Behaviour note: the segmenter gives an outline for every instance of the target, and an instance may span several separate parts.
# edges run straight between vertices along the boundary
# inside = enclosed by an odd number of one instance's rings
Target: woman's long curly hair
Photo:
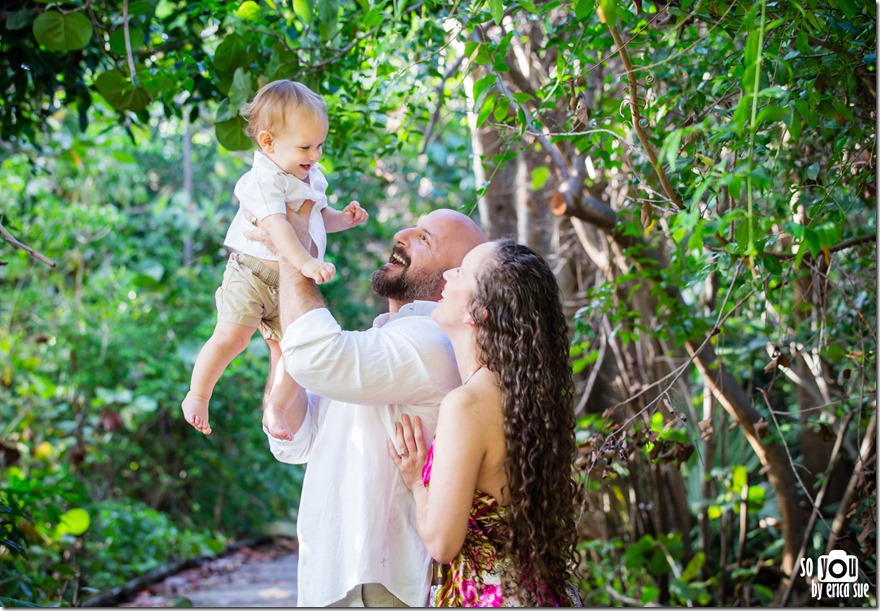
[[[572,466],[576,453],[573,389],[566,318],[563,314],[558,285],[547,263],[529,248],[509,240],[496,241],[494,261],[478,276],[470,311],[476,330],[476,341],[481,363],[498,376],[501,390],[506,450],[505,467],[509,502],[504,515],[511,532],[504,551],[514,562],[506,581],[515,585],[525,604],[552,604],[552,598],[560,599],[576,562],[575,484],[572,478]]]

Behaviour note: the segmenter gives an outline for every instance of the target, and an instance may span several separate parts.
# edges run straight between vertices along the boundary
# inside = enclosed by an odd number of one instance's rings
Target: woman
[[[581,600],[567,579],[576,563],[575,488],[570,472],[576,451],[567,329],[555,278],[544,260],[526,247],[507,240],[476,246],[464,259],[460,268],[447,271],[442,298],[432,315],[451,340],[463,383],[442,400],[434,442],[427,448],[418,417],[411,423],[406,416],[397,426],[397,447],[389,440],[389,451],[416,500],[419,534],[435,561],[444,565],[442,583],[432,588],[430,606],[580,606]]]

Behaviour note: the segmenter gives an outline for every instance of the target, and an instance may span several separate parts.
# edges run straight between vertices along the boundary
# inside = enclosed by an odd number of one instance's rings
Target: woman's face
[[[490,242],[474,247],[464,258],[460,267],[447,270],[443,275],[445,283],[438,306],[433,311],[432,316],[443,329],[450,329],[470,324],[471,320],[469,312],[472,299],[479,275],[483,273],[494,257],[495,244]]]

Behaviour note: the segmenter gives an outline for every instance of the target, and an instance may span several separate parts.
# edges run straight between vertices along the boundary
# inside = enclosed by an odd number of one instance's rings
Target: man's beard
[[[382,267],[374,272],[371,279],[373,290],[380,296],[388,299],[403,302],[410,302],[416,300],[433,300],[442,287],[443,277],[442,272],[422,271],[423,272],[413,271],[408,267],[404,267],[401,272],[393,276],[387,273],[386,269]]]

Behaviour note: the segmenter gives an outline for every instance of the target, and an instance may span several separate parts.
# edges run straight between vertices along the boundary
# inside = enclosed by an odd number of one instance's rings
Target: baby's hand
[[[369,215],[365,209],[363,209],[357,201],[353,201],[342,210],[342,217],[344,221],[350,228],[367,221],[369,217]]]
[[[321,259],[312,258],[302,266],[301,272],[305,276],[314,280],[318,285],[329,281],[335,276],[335,266],[331,263],[320,260]]]

